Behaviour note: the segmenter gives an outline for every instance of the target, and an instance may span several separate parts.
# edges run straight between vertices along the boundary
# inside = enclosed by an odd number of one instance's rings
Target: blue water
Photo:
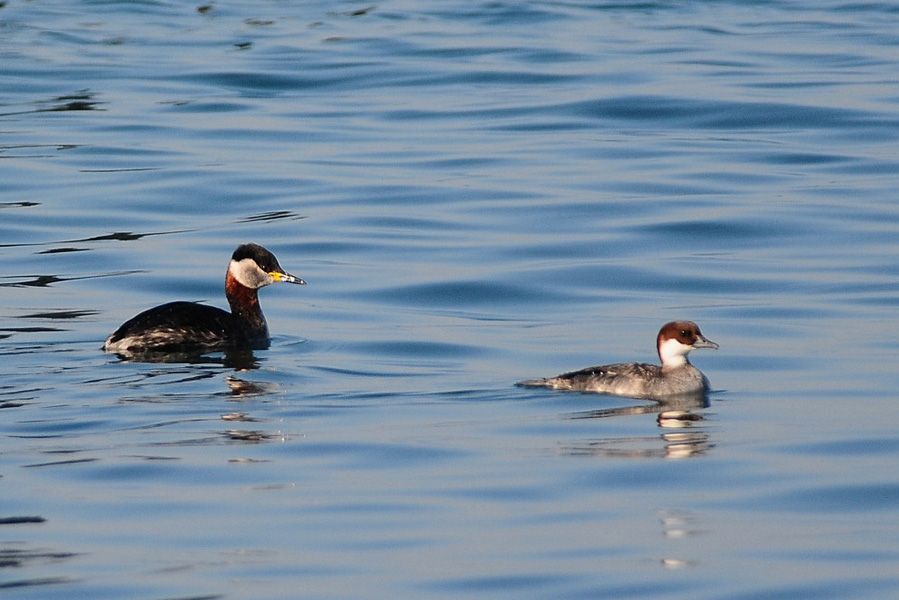
[[[899,10],[888,2],[650,2],[54,2],[9,0],[0,9],[0,592],[15,598],[688,598],[692,599],[895,598],[899,593],[899,437],[896,433],[899,279]],[[260,294],[273,335],[272,347],[239,361],[217,354],[195,363],[126,363],[98,349],[109,331],[144,308],[178,298],[225,306],[222,285],[229,253],[244,240],[262,243],[309,286],[270,287]],[[637,400],[516,388],[515,381],[618,360],[650,361],[658,326],[674,317],[694,319],[721,348],[692,356],[713,383],[707,405],[665,407]],[[691,418],[656,420],[667,409],[687,410]]]

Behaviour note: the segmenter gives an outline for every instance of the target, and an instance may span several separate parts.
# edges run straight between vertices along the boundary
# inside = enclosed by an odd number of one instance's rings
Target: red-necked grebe
[[[211,350],[229,348],[260,349],[268,347],[269,339],[267,324],[259,303],[257,290],[273,283],[306,284],[303,280],[285,271],[272,253],[260,245],[250,243],[241,245],[233,252],[226,275],[225,290],[231,313],[215,307],[184,301],[171,302],[144,311],[122,324],[104,343],[105,351],[125,353],[194,350]]]

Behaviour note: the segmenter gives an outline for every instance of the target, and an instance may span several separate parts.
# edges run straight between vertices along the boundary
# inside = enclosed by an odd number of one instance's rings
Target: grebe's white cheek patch
[[[246,258],[239,261],[232,260],[229,266],[229,270],[234,279],[247,288],[254,289],[260,288],[273,283],[274,279],[267,273],[258,267],[255,261],[249,258]]]

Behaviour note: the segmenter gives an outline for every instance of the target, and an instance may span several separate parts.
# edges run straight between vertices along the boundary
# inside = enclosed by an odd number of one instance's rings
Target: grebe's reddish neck
[[[258,289],[250,288],[240,283],[229,268],[226,275],[225,288],[226,295],[232,314],[247,326],[249,336],[254,339],[268,338],[267,322],[262,312],[258,297]]]

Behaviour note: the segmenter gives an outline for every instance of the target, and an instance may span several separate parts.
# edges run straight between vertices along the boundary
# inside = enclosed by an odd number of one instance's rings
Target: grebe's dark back
[[[303,280],[285,271],[271,252],[258,244],[242,244],[234,251],[226,274],[225,289],[231,313],[215,307],[184,301],[172,302],[148,309],[122,324],[105,342],[104,350],[121,353],[178,351],[186,349],[211,350],[226,348],[240,348],[259,349],[268,347],[269,337],[267,325],[258,300],[258,289],[274,283],[306,284]]]

